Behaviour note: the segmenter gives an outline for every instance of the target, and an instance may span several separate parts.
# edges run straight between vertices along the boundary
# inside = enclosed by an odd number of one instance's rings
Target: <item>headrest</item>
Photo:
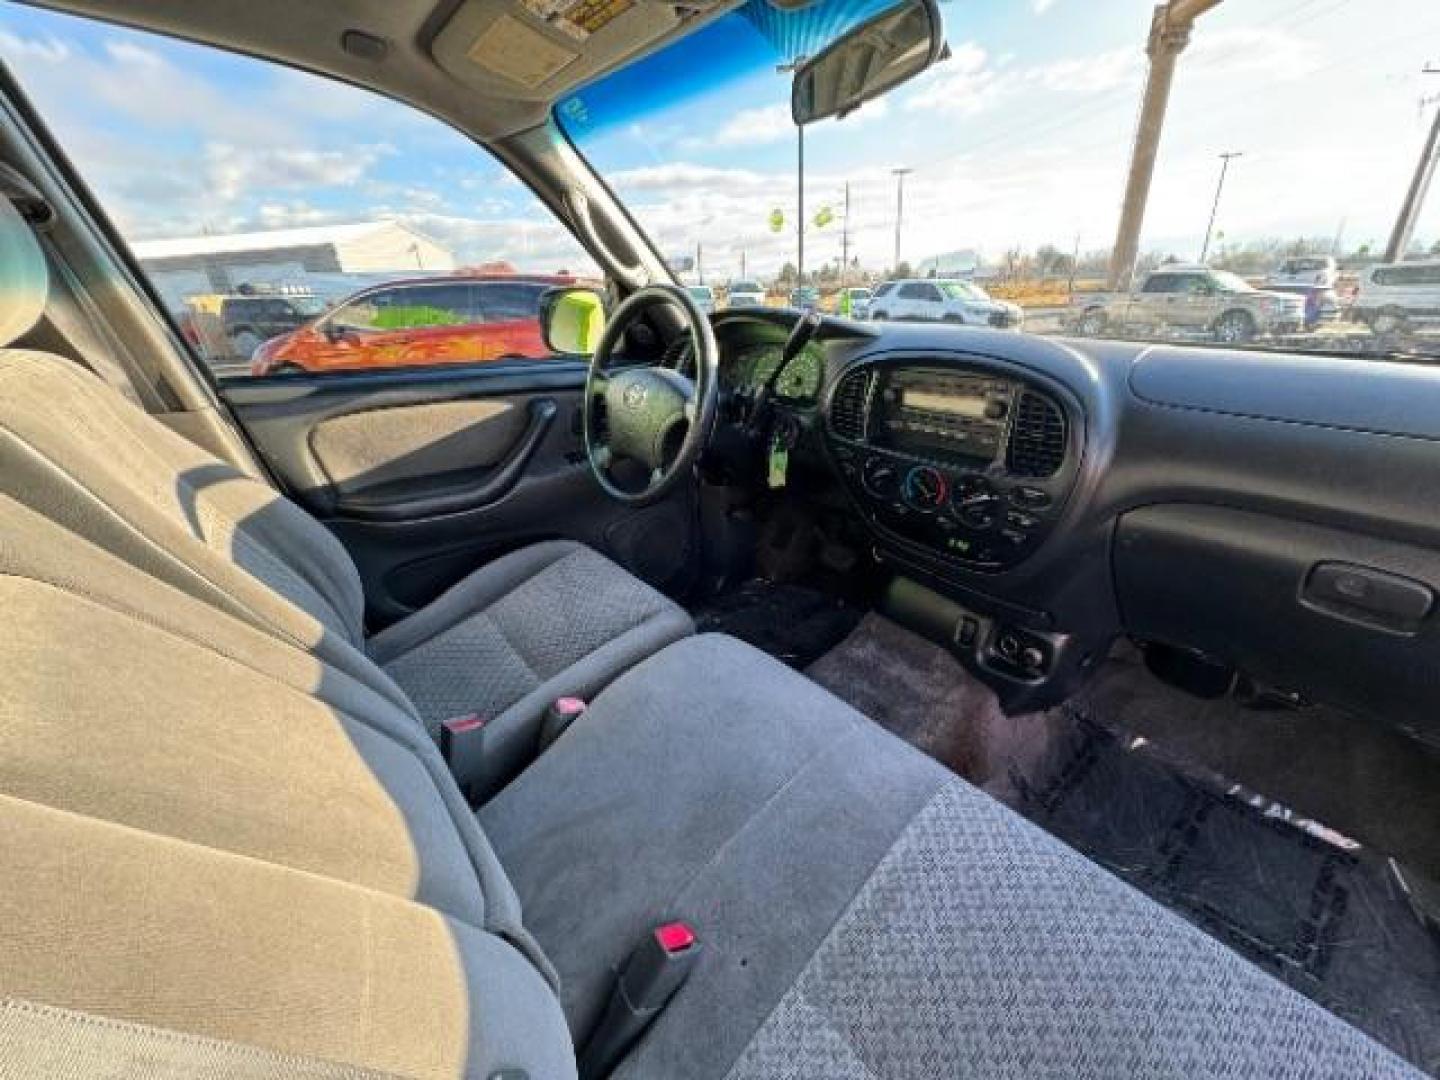
[[[42,250],[29,224],[8,198],[0,197],[0,347],[8,346],[32,329],[44,313],[48,291],[48,271]]]

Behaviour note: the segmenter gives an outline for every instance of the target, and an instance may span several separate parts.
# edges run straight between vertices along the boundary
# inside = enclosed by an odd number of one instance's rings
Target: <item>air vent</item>
[[[1064,463],[1066,448],[1066,426],[1064,414],[1056,404],[1037,393],[1026,391],[1021,394],[1015,416],[1009,443],[1007,460],[1009,471],[1020,476],[1043,478],[1053,475]]]
[[[834,392],[830,406],[829,421],[832,432],[837,436],[852,441],[861,441],[864,435],[865,423],[865,410],[872,372],[865,370],[852,372],[844,376]]]

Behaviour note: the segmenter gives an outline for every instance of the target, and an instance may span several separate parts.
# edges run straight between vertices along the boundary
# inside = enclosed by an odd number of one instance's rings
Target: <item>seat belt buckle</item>
[[[489,719],[478,714],[469,714],[444,720],[440,729],[440,746],[441,754],[465,797],[473,802],[480,792],[485,770],[485,736]]]
[[[640,942],[621,968],[600,1021],[588,1039],[579,1062],[580,1080],[593,1080],[608,1075],[626,1052],[660,1013],[691,974],[702,951],[702,946],[692,928],[685,922],[677,921],[658,926]]]
[[[543,753],[551,745],[587,710],[587,704],[583,699],[571,696],[559,697],[548,706],[541,723],[538,750]]]

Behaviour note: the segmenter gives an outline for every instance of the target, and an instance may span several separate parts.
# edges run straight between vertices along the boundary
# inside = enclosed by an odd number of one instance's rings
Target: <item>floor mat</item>
[[[859,609],[828,592],[804,586],[754,579],[692,612],[699,632],[720,632],[739,638],[794,667],[804,668],[838,644],[859,622],[862,614]]]
[[[1100,715],[1094,699],[1024,717],[1004,717],[992,696],[945,651],[874,614],[866,616],[847,639],[807,670],[812,678],[1110,870],[1429,1072],[1440,1076],[1440,939],[1419,920],[1385,859],[1202,769],[1186,770],[1148,741],[1123,730],[1124,713]]]

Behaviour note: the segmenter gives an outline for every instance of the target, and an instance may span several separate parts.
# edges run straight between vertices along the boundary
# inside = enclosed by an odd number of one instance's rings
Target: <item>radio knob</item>
[[[984,415],[986,419],[997,420],[1001,419],[1007,414],[1008,408],[1007,404],[1004,400],[992,399],[986,402],[984,409]]]

